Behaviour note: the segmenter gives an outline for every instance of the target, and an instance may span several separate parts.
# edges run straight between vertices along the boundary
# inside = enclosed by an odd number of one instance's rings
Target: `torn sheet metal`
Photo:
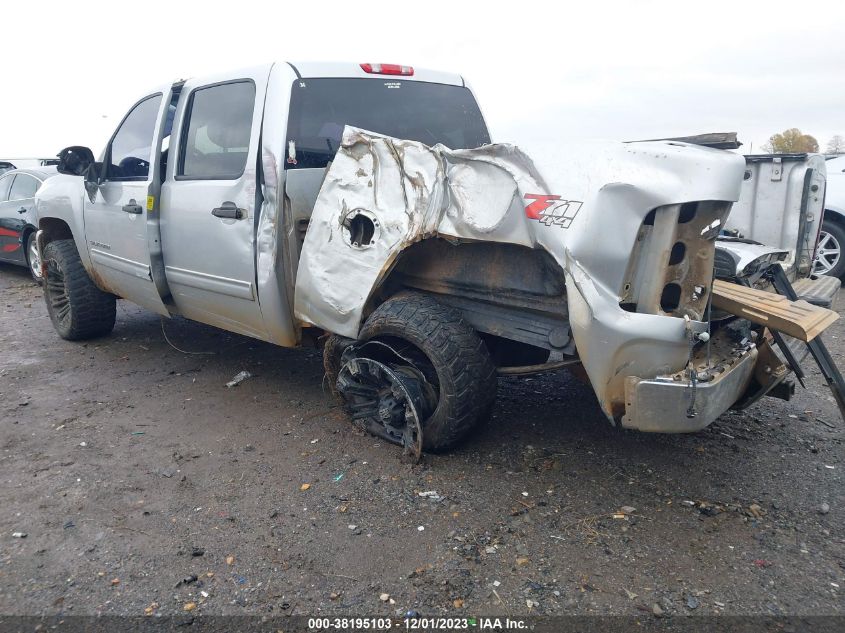
[[[688,358],[688,329],[681,317],[626,311],[619,306],[638,236],[647,214],[657,207],[700,201],[734,202],[739,197],[745,161],[738,155],[672,141],[633,143],[598,142],[567,145],[552,143],[529,148],[527,153],[512,145],[496,144],[466,151],[390,138],[347,126],[342,143],[318,196],[301,254],[295,289],[295,317],[345,337],[357,337],[368,298],[379,287],[406,246],[435,235],[449,239],[511,243],[548,251],[565,273],[570,323],[576,347],[607,416],[618,419],[624,410],[625,377],[649,378],[682,370]],[[705,324],[693,320],[692,333],[705,330]]]

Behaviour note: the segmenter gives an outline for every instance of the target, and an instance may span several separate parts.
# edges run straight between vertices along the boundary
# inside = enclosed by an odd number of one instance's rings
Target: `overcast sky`
[[[172,80],[274,60],[318,60],[392,62],[458,72],[471,82],[496,141],[518,142],[538,138],[627,140],[737,130],[746,147],[758,151],[771,134],[794,126],[816,137],[823,149],[830,137],[845,131],[845,3],[833,1],[806,3],[743,0],[698,2],[602,1],[575,3],[531,1],[484,2],[424,0],[420,2],[288,1],[231,3],[147,0],[133,3],[94,0],[22,2],[4,2],[2,45],[5,49],[0,112],[0,158],[55,155],[65,145],[82,144],[99,151],[129,106],[150,88]]]

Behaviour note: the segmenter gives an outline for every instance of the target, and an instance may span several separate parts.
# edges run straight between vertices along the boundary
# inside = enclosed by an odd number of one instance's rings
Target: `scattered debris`
[[[110,583],[112,586],[116,586],[120,584],[120,579],[118,578],[113,578]]]
[[[824,502],[820,505],[818,510],[820,514],[824,515],[829,513],[830,511],[830,505],[826,502]]]
[[[636,512],[636,508],[627,505],[620,508],[620,512],[627,515],[630,515]]]
[[[381,593],[379,597],[379,598],[382,602],[386,602],[390,599],[390,595],[387,593]]]
[[[655,617],[662,617],[665,613],[663,608],[657,603],[654,603],[652,607],[652,612]]]
[[[198,581],[198,575],[191,575],[184,578],[176,583],[175,588],[177,588],[183,585],[188,585]]]
[[[417,530],[421,532],[425,530],[425,527],[421,525],[417,527]]]
[[[183,605],[183,610],[188,612],[192,611],[197,608],[195,607],[197,606],[195,602],[188,602]]]
[[[623,589],[629,600],[633,600],[632,601],[638,597],[638,594],[635,593],[623,587]]]
[[[238,385],[242,382],[252,377],[251,373],[247,371],[241,371],[232,378],[232,380],[226,383],[226,387],[230,388],[234,387]]]
[[[690,500],[682,500],[679,504],[685,507],[695,507],[696,503],[694,501]]]
[[[748,508],[748,510],[754,518],[762,518],[764,512],[760,505],[756,504],[751,504]]]
[[[198,547],[193,547],[191,552],[191,556],[194,557],[200,557],[204,555],[206,551],[202,548]]]
[[[233,565],[235,561],[235,557],[231,555],[230,555],[226,557],[225,561],[227,565]]]
[[[300,491],[307,491],[309,488],[310,490],[311,484],[309,483],[303,483],[300,487]]]
[[[462,599],[454,599],[453,604],[454,608],[458,609],[463,607],[464,605],[464,600]]]
[[[700,605],[699,599],[694,596],[688,594],[686,601],[686,605],[689,609],[693,610],[698,608]]]
[[[13,538],[18,538],[22,539],[27,537],[27,533],[23,532],[13,532],[12,535]]]

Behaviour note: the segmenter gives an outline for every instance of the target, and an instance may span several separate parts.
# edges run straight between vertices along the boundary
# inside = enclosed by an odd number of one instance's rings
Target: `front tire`
[[[34,281],[40,284],[42,283],[43,278],[41,270],[41,258],[38,250],[35,231],[32,231],[28,236],[26,243],[26,261],[32,277]]]
[[[496,371],[484,342],[456,311],[440,303],[431,296],[412,292],[404,292],[388,299],[371,314],[361,330],[359,341],[379,341],[390,347],[402,358],[408,359],[434,389],[436,400],[432,414],[421,422],[424,450],[432,452],[444,451],[454,446],[475,427],[489,417],[496,394]],[[324,359],[330,381],[335,384],[340,364],[335,357],[342,345],[326,345],[326,353],[334,357]],[[367,353],[365,345],[361,353]]]
[[[54,326],[59,335],[66,340],[83,340],[108,334],[113,330],[116,316],[116,300],[114,296],[99,289],[93,282],[84,268],[73,239],[51,241],[44,250],[44,261],[46,265],[46,273],[43,285],[47,309]]]

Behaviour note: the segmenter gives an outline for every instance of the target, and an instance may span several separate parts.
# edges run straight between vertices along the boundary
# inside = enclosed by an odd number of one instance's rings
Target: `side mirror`
[[[63,149],[58,155],[59,161],[57,167],[58,173],[69,175],[81,176],[86,175],[91,165],[94,164],[94,157],[93,153],[89,148],[81,146],[73,146]]]

